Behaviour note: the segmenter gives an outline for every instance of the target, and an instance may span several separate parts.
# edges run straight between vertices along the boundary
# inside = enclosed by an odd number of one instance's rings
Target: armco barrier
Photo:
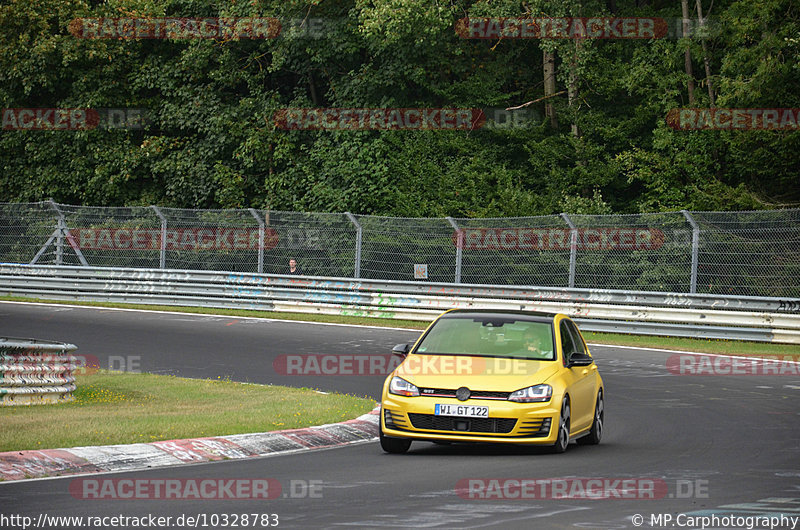
[[[53,266],[6,265],[0,265],[0,295],[65,300],[83,300],[185,306],[197,306],[377,317],[428,321],[448,308],[516,309],[565,313],[576,319],[584,330],[789,343],[800,343],[800,300],[783,300],[775,298],[579,289],[474,285],[266,275],[249,273],[176,270],[154,270]]]
[[[75,389],[73,371],[77,366],[75,358],[69,353],[77,349],[75,345],[56,342],[43,341],[30,339],[0,338],[0,406],[42,404],[69,401],[73,399],[72,393]]]

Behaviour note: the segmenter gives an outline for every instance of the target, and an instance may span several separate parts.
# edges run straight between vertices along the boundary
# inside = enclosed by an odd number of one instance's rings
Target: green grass
[[[429,323],[417,321],[383,318],[352,316],[330,315],[310,313],[297,313],[251,310],[201,307],[152,305],[123,303],[80,301],[70,301],[39,299],[33,298],[0,296],[0,300],[26,302],[74,305],[94,307],[104,307],[159,311],[170,311],[187,313],[220,315],[264,318],[313,322],[321,322],[378,326],[383,326],[399,328],[425,329]]]
[[[667,349],[672,350],[687,351],[728,355],[765,356],[791,357],[800,358],[800,346],[789,344],[779,344],[756,342],[707,339],[676,338],[672,337],[631,335],[604,333],[582,332],[586,341],[590,343]]]
[[[584,337],[588,342],[593,343],[659,348],[676,350],[733,355],[777,356],[800,356],[800,347],[796,345],[739,341],[700,339],[585,332]],[[51,301],[18,297],[0,297],[0,300],[35,302],[135,309],[161,311],[176,311],[190,313],[268,318],[288,320],[396,327],[423,330],[428,326],[427,322],[394,319],[348,316],[274,312],[266,311],[169,306],[89,302]]]
[[[15,406],[0,407],[0,451],[120,444],[290,429],[343,421],[357,417],[372,410],[375,400],[342,394],[323,394],[313,390],[239,383],[223,380],[202,380],[150,374],[101,371],[92,374],[78,375],[74,401],[51,405]]]

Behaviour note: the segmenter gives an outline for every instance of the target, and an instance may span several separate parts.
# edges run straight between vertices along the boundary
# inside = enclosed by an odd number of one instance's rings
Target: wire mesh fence
[[[89,207],[44,202],[38,203],[0,203],[0,261],[8,263],[52,264],[162,269],[179,269],[290,274],[289,260],[296,260],[298,275],[477,284],[542,286],[787,297],[800,297],[800,209],[735,212],[676,212],[623,215],[558,215],[510,218],[402,218],[354,215],[347,213],[308,213],[262,210],[205,210],[150,207]]]
[[[800,213],[800,209],[784,210],[728,212],[698,212],[692,214],[701,230],[701,244],[699,249],[698,292],[772,296],[800,296]]]
[[[361,277],[375,279],[415,280],[416,265],[425,265],[427,274],[416,274],[417,279],[440,282],[453,282],[456,263],[455,259],[456,251],[452,237],[453,229],[446,219],[424,218],[402,218],[367,216],[357,216],[357,221],[362,228],[362,236]]]
[[[461,218],[453,220],[458,224],[456,244],[462,248],[463,258],[461,281],[465,283],[494,284],[539,285],[568,287],[571,249],[570,227],[561,216],[539,216],[533,217],[473,219]]]
[[[691,287],[692,255],[692,228],[684,215],[678,212],[607,216],[591,215],[576,215],[570,216],[579,233],[574,287],[586,288],[593,287],[612,289],[651,290],[678,292],[684,291]]]

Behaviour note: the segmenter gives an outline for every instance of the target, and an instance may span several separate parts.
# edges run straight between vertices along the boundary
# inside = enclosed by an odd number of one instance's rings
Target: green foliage
[[[5,108],[148,108],[150,121],[145,130],[0,131],[0,201],[35,201],[51,197],[62,202],[96,205],[147,205],[224,208],[261,207],[284,210],[346,211],[407,216],[526,216],[561,212],[590,213],[771,208],[800,203],[799,131],[676,131],[665,126],[668,111],[689,106],[683,50],[691,48],[698,107],[709,107],[703,59],[708,58],[718,107],[800,107],[800,13],[792,0],[724,0],[704,6],[713,22],[704,53],[699,39],[613,40],[465,40],[453,30],[462,17],[609,16],[642,17],[680,18],[679,2],[515,1],[338,0],[333,2],[305,1],[117,0],[101,3],[78,0],[12,0],[0,6],[0,107]],[[526,107],[540,116],[525,129],[461,131],[288,131],[277,128],[272,118],[278,109],[317,107],[372,108],[399,107],[507,108],[543,98],[542,49],[555,52],[558,95],[547,100],[556,110],[559,126],[553,130],[544,118],[545,100]],[[78,39],[69,32],[70,23],[80,17],[280,17],[284,30],[277,39]],[[571,82],[576,92],[571,101],[566,91]]]

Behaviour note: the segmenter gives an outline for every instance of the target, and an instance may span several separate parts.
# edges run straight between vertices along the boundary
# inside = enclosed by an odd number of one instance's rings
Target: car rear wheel
[[[561,453],[565,452],[569,443],[570,421],[570,408],[568,399],[565,397],[562,406],[559,423],[557,439],[551,450],[555,453]]]
[[[401,454],[406,452],[409,448],[411,444],[411,439],[393,438],[384,436],[382,429],[380,429],[379,436],[381,447],[385,452],[395,454]]]
[[[602,389],[598,393],[595,410],[594,420],[589,434],[577,440],[577,443],[584,445],[596,445],[600,443],[602,437],[604,424],[604,402],[602,393]]]

